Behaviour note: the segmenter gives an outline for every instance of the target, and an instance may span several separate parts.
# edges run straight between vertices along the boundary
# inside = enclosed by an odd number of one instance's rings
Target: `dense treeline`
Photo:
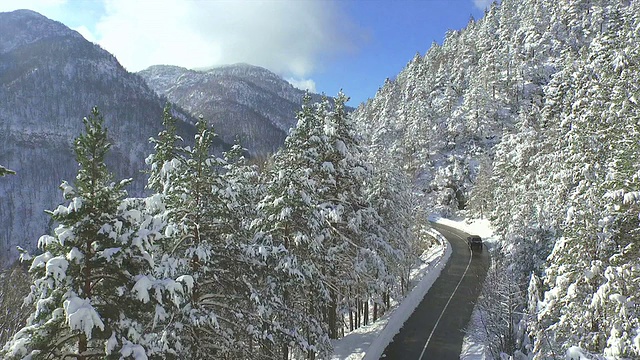
[[[494,190],[494,223],[505,238],[504,249],[523,281],[530,277],[528,331],[532,341],[528,350],[538,358],[548,358],[571,351],[599,357],[636,358],[640,356],[640,319],[637,307],[640,273],[638,230],[640,226],[637,201],[639,160],[637,139],[640,121],[640,74],[640,7],[637,1],[592,1],[558,5],[565,15],[560,39],[567,39],[568,46],[555,60],[556,71],[543,88],[543,101],[522,114],[516,131],[506,135],[496,150],[494,177],[504,179]],[[547,46],[535,50],[545,52]]]
[[[387,81],[374,98],[357,110],[354,116],[374,143],[386,147],[415,180],[425,195],[425,205],[444,214],[468,207],[475,216],[489,217],[501,241],[485,293],[485,338],[493,356],[543,359],[582,355],[588,358],[640,358],[640,321],[637,306],[640,280],[638,200],[638,135],[640,119],[640,4],[633,0],[518,1],[506,0],[491,6],[480,21],[471,20],[465,30],[448,32],[443,45],[434,44],[424,56],[417,55],[395,79]],[[496,286],[507,279],[514,283]]]
[[[201,118],[192,146],[187,146],[176,132],[176,121],[167,107],[163,116],[164,129],[152,142],[156,150],[147,158],[150,196],[130,199],[124,189],[130,180],[115,181],[103,160],[111,146],[98,109],[85,119],[85,132],[73,143],[80,168],[73,184],[65,182],[60,186],[66,203],[49,213],[55,225],[53,232],[42,236],[38,242],[41,253],[32,258],[25,252],[22,257],[29,260],[33,284],[26,302],[33,310],[25,326],[17,331],[0,352],[5,359],[97,358],[172,359],[249,359],[326,358],[332,349],[330,341],[382,314],[390,305],[390,299],[406,291],[409,268],[415,260],[416,239],[410,216],[414,209],[409,183],[391,168],[374,168],[345,108],[346,97],[340,93],[333,105],[327,100],[313,105],[308,97],[285,144],[262,169],[244,159],[239,145],[219,157],[211,150],[216,135]]]

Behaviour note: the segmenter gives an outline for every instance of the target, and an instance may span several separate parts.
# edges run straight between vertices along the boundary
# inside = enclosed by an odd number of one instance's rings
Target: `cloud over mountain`
[[[323,58],[342,53],[353,51],[359,41],[359,31],[343,14],[335,3],[330,1],[301,1],[291,2],[260,0],[246,2],[226,1],[165,1],[161,2],[116,0],[106,0],[105,5],[105,14],[97,23],[92,33],[94,39],[107,50],[117,55],[120,62],[131,71],[141,70],[152,64],[170,64],[193,68],[241,62],[248,62],[297,79],[303,78],[319,67]]]

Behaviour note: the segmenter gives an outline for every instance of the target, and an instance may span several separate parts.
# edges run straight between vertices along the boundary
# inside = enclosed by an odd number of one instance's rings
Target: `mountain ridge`
[[[26,9],[22,9],[4,13],[3,20],[0,24],[0,53],[7,53],[18,47],[27,45],[47,38],[69,36],[81,39],[82,37],[78,32],[67,27],[60,22],[51,20],[40,14],[34,11]]]
[[[147,139],[157,135],[162,128],[162,112],[166,101],[153,92],[141,77],[126,71],[113,55],[60,23],[27,9],[0,14],[0,99],[0,162],[17,173],[0,181],[0,261],[7,265],[17,257],[16,245],[33,252],[38,237],[52,229],[44,210],[53,208],[64,200],[58,187],[63,180],[72,182],[77,171],[72,146],[73,139],[83,131],[82,119],[90,113],[93,106],[97,106],[104,116],[110,139],[113,145],[107,160],[116,179],[133,178],[134,182],[128,189],[132,195],[142,195],[146,181],[141,171],[145,167],[144,160],[152,148]],[[180,133],[188,140],[195,131],[194,119],[179,109],[174,109]]]
[[[289,131],[296,123],[296,114],[300,108],[305,91],[296,88],[288,82],[269,70],[261,67],[244,63],[238,63],[198,70],[170,65],[155,65],[138,72],[159,95],[165,97],[196,117],[202,114],[214,127],[224,141],[235,142],[238,138],[241,144],[253,155],[262,156],[272,153],[283,144]],[[321,101],[323,95],[311,94],[312,102]]]

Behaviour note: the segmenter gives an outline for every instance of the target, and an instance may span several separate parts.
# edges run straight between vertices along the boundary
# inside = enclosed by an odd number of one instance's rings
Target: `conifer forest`
[[[490,6],[480,20],[470,19],[465,29],[449,31],[441,45],[434,42],[425,54],[417,53],[397,76],[392,74],[371,99],[351,110],[342,91],[332,98],[305,95],[283,144],[270,155],[254,156],[240,142],[222,147],[211,120],[201,116],[188,120],[180,107],[167,103],[162,114],[160,131],[139,141],[150,151],[138,160],[144,183],[131,191],[134,180],[117,176],[108,157],[114,148],[108,113],[95,106],[86,116],[72,143],[75,178],[57,179],[59,205],[45,209],[50,229],[20,248],[20,261],[0,273],[0,359],[331,359],[334,341],[385,316],[411,292],[411,274],[424,251],[439,245],[431,235],[429,216],[489,219],[497,240],[491,247],[491,266],[478,304],[485,315],[481,333],[488,357],[499,359],[640,359],[640,1],[634,0],[503,0]],[[21,175],[12,162],[0,165],[0,184]]]

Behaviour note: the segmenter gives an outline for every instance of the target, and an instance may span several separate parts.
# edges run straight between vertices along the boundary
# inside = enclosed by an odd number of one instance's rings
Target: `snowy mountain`
[[[149,137],[154,136],[161,130],[162,112],[165,101],[150,90],[142,78],[125,70],[111,54],[84,39],[80,34],[59,23],[28,10],[0,13],[0,119],[0,163],[18,174],[0,179],[0,261],[4,263],[17,257],[16,244],[33,251],[39,236],[45,233],[50,225],[44,210],[53,208],[63,201],[62,194],[58,187],[63,180],[72,181],[78,167],[72,152],[72,140],[84,129],[82,119],[89,114],[93,106],[97,106],[104,115],[110,138],[114,145],[108,162],[118,178],[131,177],[136,179],[129,190],[133,194],[141,193],[144,185],[143,178],[144,159],[152,148],[148,143]],[[193,126],[181,120],[179,124],[180,132],[186,135],[194,132]],[[189,116],[175,112],[178,117],[191,122]]]
[[[254,155],[265,155],[273,152],[282,145],[289,131],[296,123],[295,114],[299,111],[304,93],[274,73],[261,67],[245,64],[236,64],[199,71],[187,69],[175,66],[157,65],[138,72],[159,95],[164,96],[196,117],[202,114],[214,127],[224,141],[232,143],[238,138],[243,146]],[[321,101],[321,96],[312,94],[312,102]]]

